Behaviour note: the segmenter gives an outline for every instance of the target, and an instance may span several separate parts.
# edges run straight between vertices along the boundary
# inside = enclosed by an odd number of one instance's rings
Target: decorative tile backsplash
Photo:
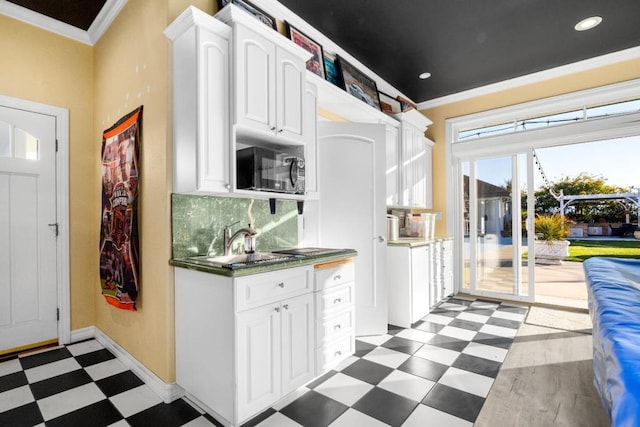
[[[289,200],[277,200],[276,214],[271,215],[268,200],[178,194],[172,194],[172,248],[173,258],[179,258],[198,255],[206,255],[211,244],[212,253],[223,254],[223,226],[241,221],[232,227],[232,233],[249,224],[258,232],[256,239],[256,250],[265,251],[298,246],[298,215],[296,202]]]

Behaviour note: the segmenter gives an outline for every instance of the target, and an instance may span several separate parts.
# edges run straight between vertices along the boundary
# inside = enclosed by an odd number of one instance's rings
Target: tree
[[[557,181],[552,183],[551,188],[540,189],[535,192],[536,202],[535,213],[544,214],[551,214],[560,212],[560,205],[552,193],[559,195],[561,190],[567,195],[578,195],[607,194],[631,191],[627,188],[609,185],[603,177],[583,172],[575,177],[564,177]],[[614,201],[596,201],[592,202],[575,202],[568,206],[565,212],[566,217],[577,222],[596,222],[602,220],[612,222],[624,222],[624,206]]]

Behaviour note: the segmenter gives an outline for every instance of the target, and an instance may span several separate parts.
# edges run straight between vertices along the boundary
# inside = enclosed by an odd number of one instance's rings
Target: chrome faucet
[[[242,228],[238,230],[233,234],[231,234],[231,227],[239,223],[241,221],[237,221],[231,224],[224,227],[223,234],[223,248],[225,256],[231,255],[231,248],[233,243],[237,237],[246,235],[250,236],[254,236],[258,233],[252,228]]]

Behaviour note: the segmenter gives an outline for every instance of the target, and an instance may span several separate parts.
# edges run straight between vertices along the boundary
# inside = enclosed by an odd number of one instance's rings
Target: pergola
[[[558,199],[560,203],[560,214],[564,218],[565,208],[571,204],[578,201],[596,201],[609,200],[616,201],[622,204],[626,207],[626,203],[630,202],[638,208],[640,207],[640,188],[636,192],[622,193],[599,194],[581,195],[573,195],[565,196],[562,190],[560,191],[560,195]],[[626,223],[630,222],[629,214],[627,212],[626,217]]]

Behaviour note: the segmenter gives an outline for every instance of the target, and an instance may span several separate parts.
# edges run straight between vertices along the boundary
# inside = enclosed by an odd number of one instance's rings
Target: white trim
[[[88,45],[93,46],[100,38],[128,0],[107,0],[100,12],[90,27],[88,31],[75,27],[13,3],[6,0],[0,0],[0,14],[2,14],[23,22]]]
[[[120,12],[127,2],[127,0],[106,0],[105,4],[89,28],[86,32],[90,41],[90,45],[96,44],[104,34]]]
[[[620,51],[553,68],[519,77],[491,84],[431,100],[418,103],[418,109],[423,110],[457,102],[464,101],[476,97],[492,94],[498,92],[532,84],[547,80],[585,71],[617,63],[640,58],[640,46]]]
[[[58,339],[60,344],[67,344],[70,340],[71,311],[70,296],[70,255],[69,242],[70,238],[69,201],[69,113],[67,109],[58,108],[56,116],[56,135],[58,147],[56,158],[56,183],[57,207],[56,218],[58,225],[57,251],[58,255],[57,263],[58,283],[58,305],[60,316],[58,324]]]
[[[161,398],[165,403],[169,403],[177,399],[182,397],[185,393],[184,389],[175,383],[168,384],[163,381],[156,375],[103,332],[99,329],[94,327],[95,335],[95,339],[107,349],[116,356],[116,358],[135,374]]]
[[[95,331],[96,330],[95,326],[84,327],[86,328],[76,329],[71,332],[71,338],[69,344],[75,343],[81,341],[94,338],[96,334]]]
[[[582,108],[586,105],[598,105],[617,102],[640,97],[640,78],[623,82],[565,94],[528,102],[475,113],[446,120],[447,131],[452,131],[447,136],[446,143],[453,142],[460,130],[479,128],[490,124],[501,123],[548,114]],[[510,133],[508,137],[513,137],[518,134],[527,132]],[[482,138],[483,142],[492,137]],[[465,143],[460,141],[456,145]],[[480,141],[479,138],[472,141]]]
[[[69,252],[69,219],[68,207],[69,203],[68,184],[69,156],[69,113],[67,109],[7,96],[0,95],[0,105],[55,117],[56,129],[56,138],[58,142],[58,151],[56,155],[56,216],[59,234],[56,241],[57,303],[61,317],[58,322],[58,341],[62,344],[70,343],[70,303]]]

